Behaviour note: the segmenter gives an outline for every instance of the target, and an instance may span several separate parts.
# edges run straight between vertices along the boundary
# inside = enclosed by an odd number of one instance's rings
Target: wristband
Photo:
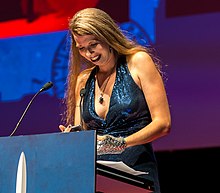
[[[123,137],[114,137],[110,135],[105,135],[105,139],[103,140],[98,140],[97,143],[97,155],[110,154],[118,154],[122,153],[125,149],[126,147],[126,143]]]

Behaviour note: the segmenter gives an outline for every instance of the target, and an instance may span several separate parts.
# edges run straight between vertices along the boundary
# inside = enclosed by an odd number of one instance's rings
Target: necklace
[[[100,95],[98,100],[100,104],[103,104],[104,100],[104,97],[103,96],[106,88],[111,76],[113,73],[115,67],[115,65],[112,69],[110,74],[104,83],[103,89],[102,91],[100,86],[99,91],[100,89]],[[97,82],[98,80],[98,72],[97,74]]]

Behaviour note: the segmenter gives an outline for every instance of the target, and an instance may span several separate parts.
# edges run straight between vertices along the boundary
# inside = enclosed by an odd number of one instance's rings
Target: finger
[[[59,129],[63,132],[65,131],[66,127],[62,125],[59,125]]]
[[[69,125],[66,127],[62,125],[59,126],[59,127],[62,132],[70,132],[72,127],[72,125]]]
[[[101,140],[101,141],[105,139],[106,137],[107,136],[103,136],[97,135],[97,140]]]

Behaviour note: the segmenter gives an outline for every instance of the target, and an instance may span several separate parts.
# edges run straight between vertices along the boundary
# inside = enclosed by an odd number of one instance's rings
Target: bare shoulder
[[[77,87],[83,88],[84,87],[85,87],[86,82],[88,79],[92,70],[95,68],[93,67],[91,68],[83,70],[78,76],[77,79]]]
[[[140,78],[140,77],[145,76],[146,78],[146,74],[149,78],[149,76],[159,72],[158,71],[157,68],[151,56],[146,52],[141,51],[134,54],[128,58],[128,64],[131,72]]]
[[[130,62],[131,66],[137,68],[141,68],[143,71],[143,67],[145,68],[152,67],[154,66],[155,68],[155,65],[153,61],[151,56],[146,52],[141,51],[139,52],[138,52],[134,54],[130,57]]]
[[[161,75],[152,58],[148,53],[144,52],[137,52],[131,56],[129,61],[128,63],[131,74],[136,83],[138,84],[140,88],[146,91],[147,90],[154,85],[158,85],[162,83],[162,79]]]

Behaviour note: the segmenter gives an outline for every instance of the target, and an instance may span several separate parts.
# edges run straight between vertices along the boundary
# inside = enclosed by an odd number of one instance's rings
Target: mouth
[[[89,59],[93,62],[96,62],[100,60],[101,56],[102,55],[98,55]]]

